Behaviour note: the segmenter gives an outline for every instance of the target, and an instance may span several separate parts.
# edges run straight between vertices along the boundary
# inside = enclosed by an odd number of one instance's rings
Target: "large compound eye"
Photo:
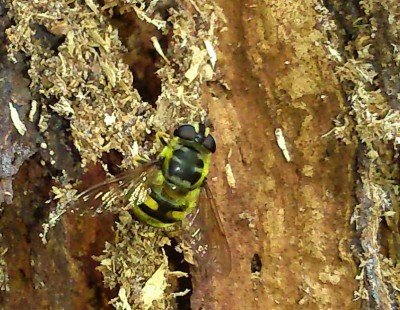
[[[205,139],[203,143],[203,146],[208,150],[213,153],[216,151],[216,143],[214,139],[211,135],[208,135]]]
[[[174,135],[180,138],[193,141],[197,133],[196,132],[195,128],[191,125],[183,125],[179,127],[174,131]]]

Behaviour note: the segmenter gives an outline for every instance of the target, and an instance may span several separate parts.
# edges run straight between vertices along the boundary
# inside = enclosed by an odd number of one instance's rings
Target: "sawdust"
[[[358,172],[360,176],[357,193],[359,205],[355,206],[352,220],[359,234],[361,247],[354,249],[356,256],[360,261],[359,291],[355,293],[356,297],[365,300],[370,307],[374,307],[389,309],[400,302],[400,296],[394,284],[397,276],[400,244],[398,196],[399,192],[398,181],[400,176],[398,165],[394,164],[398,159],[400,124],[398,97],[400,64],[398,60],[398,50],[394,44],[399,38],[399,20],[394,17],[393,9],[399,5],[393,1],[375,2],[377,1],[361,2],[360,9],[355,11],[357,16],[350,14],[344,15],[342,32],[327,11],[320,8],[330,22],[323,23],[326,30],[332,35],[330,41],[325,42],[332,59],[336,64],[335,71],[348,99],[349,107],[347,113],[339,116],[333,132],[337,138],[347,143],[355,142],[360,145],[358,157]],[[339,42],[342,38],[337,34],[353,32],[352,38],[344,48]],[[379,236],[388,226],[390,233],[383,237]],[[333,11],[343,10],[340,5],[333,5]],[[388,258],[384,253],[387,246],[391,254]]]
[[[30,87],[35,99],[31,101],[30,119],[39,114],[38,126],[44,135],[48,131],[50,119],[54,113],[68,122],[74,146],[81,156],[81,166],[85,167],[92,162],[99,162],[104,154],[115,150],[122,155],[121,168],[133,167],[138,154],[143,157],[154,156],[159,150],[153,142],[156,131],[172,131],[178,124],[206,119],[207,114],[199,101],[203,84],[215,78],[217,35],[224,17],[216,5],[193,0],[190,4],[155,1],[105,1],[102,7],[97,1],[7,1],[8,12],[14,23],[7,31],[9,59],[17,63],[17,54],[22,51],[29,59],[29,69]],[[144,301],[139,300],[146,283],[165,260],[160,250],[168,241],[163,232],[149,228],[137,223],[125,215],[116,224],[116,238],[113,243],[107,243],[103,255],[97,258],[100,264],[99,270],[103,273],[105,287],[119,287],[119,294],[110,303],[117,308],[140,308]],[[131,54],[129,47],[123,44],[116,28],[111,24],[111,17],[129,15],[153,26],[158,37],[149,37],[139,44],[153,43],[153,49],[162,57],[156,62],[157,70],[156,75],[161,84],[161,91],[154,104],[145,101],[135,87],[132,69],[123,61],[124,55]],[[41,237],[46,243],[48,230],[56,225],[76,193],[76,180],[72,176],[64,175],[53,188],[53,199],[58,201],[58,207],[51,212]],[[173,295],[166,294],[164,299],[157,298],[153,305],[154,309],[170,309]],[[57,153],[52,141],[44,141],[45,150],[53,154]],[[168,46],[157,44],[157,38],[168,38]],[[57,159],[51,159],[50,164],[57,165]],[[141,40],[136,36],[131,36],[130,40]],[[136,61],[140,62],[142,55],[138,54]],[[150,303],[146,302],[144,308],[148,308]]]

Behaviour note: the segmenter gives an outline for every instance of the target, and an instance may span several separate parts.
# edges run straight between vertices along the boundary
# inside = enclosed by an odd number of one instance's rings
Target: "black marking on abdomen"
[[[151,192],[150,190],[150,197],[154,199],[159,205],[159,208],[164,208],[167,211],[182,211],[184,208],[175,204],[174,204],[169,200],[164,195],[152,190]]]
[[[186,146],[174,151],[169,166],[168,172],[170,176],[174,176],[184,181],[189,182],[192,186],[200,179],[201,175],[201,170],[204,166],[203,160],[199,157],[199,153],[195,150]]]
[[[145,213],[150,217],[151,217],[163,223],[175,223],[179,221],[178,219],[175,219],[169,216],[168,217],[168,212],[173,211],[167,206],[162,203],[157,202],[159,207],[158,210],[154,210],[150,208],[144,203],[140,204],[138,207]]]
[[[156,190],[151,190],[149,194],[152,199],[157,203],[159,209],[154,210],[149,207],[144,203],[140,204],[138,207],[145,213],[149,216],[163,223],[174,223],[180,221],[172,217],[167,213],[174,211],[178,211],[182,212],[187,208],[184,206],[180,206],[175,204],[163,195],[163,191],[159,192],[155,191]]]

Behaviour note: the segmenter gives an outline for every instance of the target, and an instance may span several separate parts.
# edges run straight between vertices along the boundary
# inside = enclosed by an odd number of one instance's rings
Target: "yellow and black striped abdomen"
[[[200,190],[199,188],[189,191],[180,191],[176,188],[172,189],[170,183],[169,185],[165,179],[160,185],[153,184],[150,189],[144,202],[137,205],[138,206],[133,206],[133,212],[138,219],[152,226],[159,227],[167,227],[183,220],[188,213],[191,212],[196,205]],[[161,170],[159,178],[163,178]]]

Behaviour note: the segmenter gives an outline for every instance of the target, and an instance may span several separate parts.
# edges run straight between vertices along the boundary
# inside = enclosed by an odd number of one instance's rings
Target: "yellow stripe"
[[[186,214],[186,212],[184,211],[172,211],[168,213],[170,214],[172,218],[176,219],[177,221],[181,221],[185,218]]]
[[[151,209],[156,211],[157,209],[158,211],[159,206],[157,202],[149,195],[148,195],[146,200],[145,200],[144,204]]]

